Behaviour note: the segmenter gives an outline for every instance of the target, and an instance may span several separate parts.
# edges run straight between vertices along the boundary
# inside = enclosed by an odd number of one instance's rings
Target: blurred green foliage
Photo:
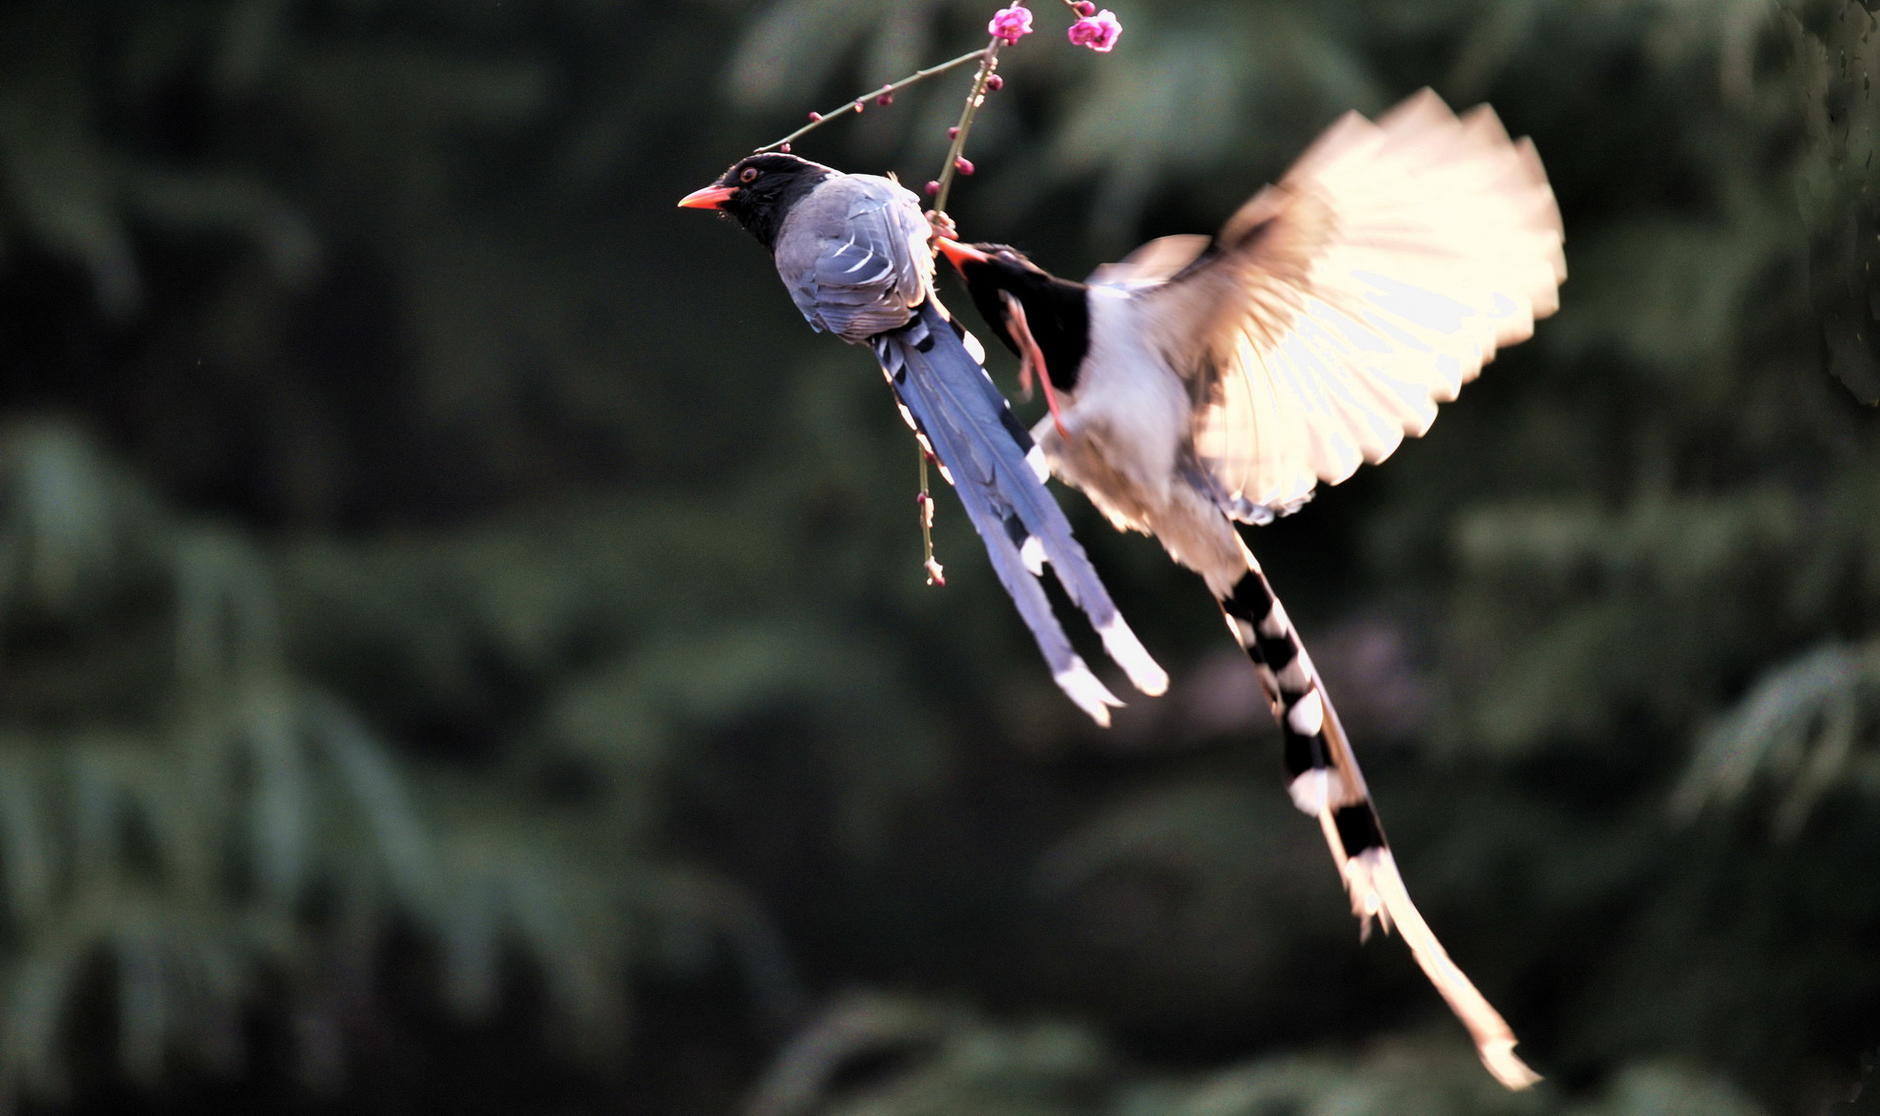
[[[1450,407],[1432,435],[1253,538],[1341,701],[1414,894],[1551,1082],[1529,1095],[1500,1093],[1395,941],[1358,946],[1324,850],[1285,800],[1267,718],[1199,586],[1065,497],[1119,600],[1178,681],[1099,734],[1057,697],[947,498],[937,527],[950,588],[922,588],[910,447],[863,355],[808,334],[747,238],[670,203],[799,118],[979,42],[987,9],[950,0],[500,4],[386,0],[193,0],[161,5],[23,0],[0,7],[0,1107],[812,1113],[1809,1113],[1872,1102],[1879,1036],[1880,470],[1875,144],[1880,15],[1846,0],[1474,0],[1137,4],[1112,56],[1068,49],[1047,4],[981,121],[953,214],[973,236],[1016,241],[1068,274],[1159,233],[1208,229],[1347,107],[1373,112],[1426,83],[1459,105],[1485,99],[1540,146],[1568,221],[1566,306]],[[807,137],[797,150],[842,166],[930,177],[965,75]]]

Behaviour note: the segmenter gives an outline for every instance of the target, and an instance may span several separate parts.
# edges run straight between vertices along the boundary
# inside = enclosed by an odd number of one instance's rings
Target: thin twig
[[[978,54],[983,56],[972,88],[967,98],[954,132],[938,182],[932,205],[935,212],[944,215],[950,188],[973,121],[979,108],[983,103],[988,79],[996,69],[998,52],[1006,41],[995,35]]]
[[[826,114],[813,114],[809,123],[776,141],[754,149],[753,154],[775,150],[837,118],[843,113],[860,111],[869,99],[890,96],[918,82],[959,67],[986,54],[989,48],[982,48],[922,70],[898,81],[857,97]]]
[[[917,501],[919,510],[924,552],[923,568],[927,575],[929,584],[944,587],[945,583],[940,564],[935,560],[932,539],[932,530],[934,514],[934,503],[929,489],[928,454],[923,447],[918,456],[920,491]]]
[[[986,47],[946,64],[950,66],[966,58],[981,57],[980,65],[953,134],[932,201],[933,212],[942,221],[946,220],[945,205],[971,125],[984,99],[988,79],[996,68],[998,51],[1006,43],[1002,37],[992,36]],[[923,567],[927,572],[930,584],[944,585],[944,579],[934,575],[938,565],[935,559],[931,533],[933,503],[930,491],[926,452],[921,451],[919,467],[920,492],[919,501],[922,513]]]

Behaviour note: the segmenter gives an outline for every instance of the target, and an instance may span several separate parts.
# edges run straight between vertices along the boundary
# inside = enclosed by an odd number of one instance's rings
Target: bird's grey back
[[[774,252],[779,273],[799,309],[815,328],[828,331],[854,344],[907,323],[931,290],[934,263],[927,247],[929,229],[916,196],[890,179],[869,175],[841,175],[825,181],[800,202],[785,221]]]

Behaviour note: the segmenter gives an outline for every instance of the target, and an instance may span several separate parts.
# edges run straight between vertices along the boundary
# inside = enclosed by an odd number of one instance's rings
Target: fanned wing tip
[[[1258,505],[1294,499],[1320,483],[1339,484],[1364,463],[1382,462],[1406,439],[1428,431],[1439,403],[1451,401],[1503,347],[1531,338],[1537,320],[1556,313],[1566,269],[1559,209],[1532,141],[1511,139],[1500,117],[1485,104],[1459,115],[1427,87],[1370,121],[1353,112],[1339,118],[1308,148],[1277,185],[1260,192],[1227,222],[1217,242],[1224,249],[1198,285],[1185,274],[1156,294],[1169,317],[1164,345],[1185,353],[1204,337],[1201,366],[1219,378],[1199,394],[1196,446],[1226,494],[1225,508],[1240,499]]]
[[[1314,173],[1329,162],[1346,157],[1355,150],[1376,145],[1381,139],[1381,127],[1352,109],[1341,115],[1318,136],[1295,161],[1288,177]],[[1229,225],[1229,229],[1252,223],[1259,208],[1251,204],[1243,209]],[[1260,201],[1262,195],[1256,195],[1255,202]]]
[[[1169,679],[1166,671],[1157,664],[1118,613],[1097,629],[1109,656],[1125,671],[1133,686],[1148,696],[1159,696],[1166,692]]]
[[[1068,697],[1101,727],[1109,727],[1111,721],[1109,707],[1120,707],[1124,704],[1095,676],[1081,658],[1073,657],[1070,666],[1054,675],[1054,680]]]
[[[1123,287],[1166,281],[1193,262],[1209,247],[1212,238],[1197,234],[1178,234],[1149,240],[1120,261],[1098,266],[1086,279],[1087,284]]]
[[[1552,272],[1552,284],[1540,284],[1531,294],[1535,304],[1535,318],[1546,318],[1559,308],[1558,288],[1569,277],[1564,251],[1564,233],[1557,199],[1553,191],[1543,162],[1531,137],[1524,136],[1513,144],[1520,175],[1533,200],[1534,211],[1529,215],[1533,227],[1552,241],[1548,262]]]
[[[1457,117],[1445,100],[1430,87],[1425,86],[1412,93],[1379,115],[1376,122],[1378,128],[1387,132],[1422,132],[1440,128]]]

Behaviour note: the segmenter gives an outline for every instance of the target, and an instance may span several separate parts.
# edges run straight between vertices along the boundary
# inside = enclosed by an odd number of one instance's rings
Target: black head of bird
[[[1014,302],[1023,315],[1024,324],[1041,351],[1050,385],[1061,390],[1073,390],[1089,344],[1089,317],[1086,285],[1050,274],[1009,244],[981,243],[968,244],[941,238],[935,244],[960,276],[977,310],[1010,351],[1022,356],[1024,351],[1013,327]]]
[[[771,152],[748,156],[731,165],[714,183],[684,196],[677,204],[681,207],[719,210],[735,219],[768,249],[773,248],[784,218],[793,205],[825,180],[840,173],[831,168],[790,154]]]

